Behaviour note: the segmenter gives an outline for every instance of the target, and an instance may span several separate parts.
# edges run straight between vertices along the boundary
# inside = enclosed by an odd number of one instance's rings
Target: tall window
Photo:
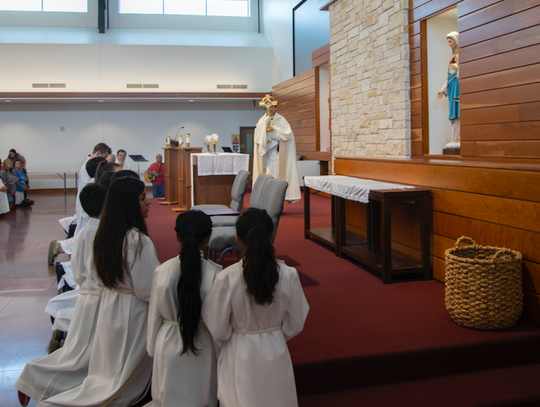
[[[88,10],[88,0],[0,0],[0,11],[16,11],[61,12],[77,12],[86,13]]]
[[[250,17],[249,0],[119,0],[119,13],[130,14],[144,14],[195,15],[245,17]]]

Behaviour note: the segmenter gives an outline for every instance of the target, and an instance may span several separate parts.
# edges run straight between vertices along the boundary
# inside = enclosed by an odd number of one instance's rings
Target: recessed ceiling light
[[[12,101],[10,100],[5,100],[6,103],[10,103]]]
[[[104,102],[104,100],[98,100],[98,102]]]
[[[194,100],[189,100],[189,102],[194,102]]]

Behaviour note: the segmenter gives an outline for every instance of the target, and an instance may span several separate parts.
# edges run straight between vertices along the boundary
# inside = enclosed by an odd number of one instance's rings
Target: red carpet
[[[313,241],[304,239],[303,226],[303,202],[285,205],[275,242],[277,256],[299,271],[305,293],[311,308],[303,333],[288,343],[295,369],[299,395],[319,393],[452,375],[540,363],[540,353],[537,349],[540,342],[540,328],[521,320],[515,328],[504,331],[484,332],[459,327],[450,320],[444,305],[444,285],[436,281],[407,281],[384,285],[377,274],[365,270],[349,260],[336,257],[331,250]],[[176,216],[168,206],[157,205],[157,200],[153,200],[147,225],[161,262],[178,254],[178,248],[173,229]],[[327,227],[330,222],[330,199],[312,195],[312,227]],[[233,256],[228,259],[229,264],[235,260]],[[244,202],[249,203],[249,195]]]

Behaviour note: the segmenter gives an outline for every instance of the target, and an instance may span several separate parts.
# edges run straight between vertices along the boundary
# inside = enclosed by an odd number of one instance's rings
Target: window
[[[88,0],[10,0],[0,0],[0,11],[35,11],[42,12],[75,12],[86,13],[88,10]]]
[[[250,17],[249,0],[119,0],[119,13],[128,14],[150,14],[189,15],[243,17]]]

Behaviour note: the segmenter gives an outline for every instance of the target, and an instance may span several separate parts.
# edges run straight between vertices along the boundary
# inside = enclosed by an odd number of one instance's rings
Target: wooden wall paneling
[[[445,281],[445,277],[446,265],[444,260],[437,257],[432,257],[433,274],[433,278],[439,281],[444,283]]]
[[[294,83],[290,86],[286,88],[283,88],[277,91],[273,91],[273,95],[275,95],[278,97],[291,97],[289,98],[298,97],[297,95],[301,95],[306,93],[310,93],[309,90],[313,91],[314,75],[309,77],[305,78]]]
[[[533,121],[531,122],[501,123],[480,125],[467,125],[461,127],[461,136],[463,141],[498,140],[536,140],[540,139],[540,121]]]
[[[526,66],[474,77],[465,78],[460,81],[461,94],[464,94],[489,90],[505,88],[538,82],[540,82],[540,64],[535,64]],[[411,79],[411,88],[412,86],[412,77]]]
[[[272,92],[276,92],[283,89],[293,86],[297,83],[307,78],[313,77],[314,75],[314,71],[315,70],[311,69],[309,70],[296,76],[278,84],[273,86],[272,91]]]
[[[411,118],[411,128],[415,128],[413,129],[420,128],[421,130],[423,123],[423,115],[412,115]],[[422,139],[421,141],[423,141]]]
[[[420,74],[416,75],[412,75],[410,78],[410,85],[411,89],[420,88],[422,85],[422,75]]]
[[[409,0],[409,9],[414,9],[432,0]]]
[[[540,83],[533,83],[524,85],[516,86],[509,88],[498,89],[475,93],[468,93],[460,95],[460,106],[462,110],[477,108],[489,107],[501,105],[527,103],[540,101]]]
[[[315,68],[315,75],[314,79],[315,83],[315,104],[316,122],[315,120],[316,127],[315,129],[316,133],[316,137],[315,150],[320,152],[320,100],[319,81],[320,83],[319,74],[319,68]],[[325,104],[325,108],[327,108],[329,104]],[[328,53],[329,51],[329,43],[328,45]],[[331,145],[331,138],[330,143]]]
[[[422,129],[420,128],[416,128],[418,129],[412,129],[411,132],[411,141],[414,142],[422,141]]]
[[[421,74],[422,70],[421,65],[421,61],[417,61],[419,62],[411,63],[410,66],[410,74],[411,76],[419,74]]]
[[[474,76],[482,75],[505,70],[540,63],[540,44],[504,53],[498,54],[469,62],[461,62],[460,67],[460,79],[465,79]]]
[[[498,37],[460,49],[460,63],[465,63],[473,60],[511,51],[540,43],[540,24],[539,26],[535,26],[516,32],[508,34],[504,36]]]
[[[294,132],[295,136],[299,136],[316,135],[316,128],[314,127],[299,127]]]
[[[417,47],[419,48],[412,49],[410,52],[410,62],[412,63],[421,60],[422,56],[421,51],[421,47]]]
[[[460,32],[460,48],[464,47],[496,37],[514,32],[540,24],[540,6],[538,6],[527,10],[498,20],[464,32]],[[461,29],[458,21],[459,31]]]
[[[289,116],[291,121],[297,121],[304,120],[315,119],[315,111],[312,109],[301,110],[294,108],[290,108],[288,109],[280,109],[280,114],[287,117],[288,122],[289,120]]]
[[[422,154],[429,154],[429,107],[427,101],[428,101],[428,78],[427,55],[427,21],[423,20],[421,24],[422,52],[422,101],[426,102],[422,104],[422,115],[423,113],[422,122],[422,127],[423,131],[422,136]]]
[[[284,103],[278,101],[284,101],[291,102],[307,96],[314,95],[314,85],[312,81],[308,86],[294,91],[286,94],[274,93],[271,95],[280,103],[278,104]]]
[[[526,272],[532,276],[527,278],[534,282],[528,284],[529,289],[536,290],[532,287],[540,288],[538,281],[540,278],[540,267],[536,266],[540,260],[537,248],[540,241],[540,237],[538,233],[530,232],[524,232],[518,229],[484,222],[439,212],[433,212],[433,249],[432,254],[437,257],[444,258],[444,251],[452,247],[457,239],[464,235],[472,238],[477,244],[511,248],[522,253],[525,260],[533,265]]]
[[[524,309],[522,317],[540,326],[540,296],[537,294],[531,293],[526,290],[524,292]]]
[[[442,211],[456,215],[522,229],[536,232],[540,232],[540,203],[527,201],[474,194],[454,191],[433,189],[432,191],[434,211]],[[519,212],[520,216],[516,216]]]
[[[416,102],[412,102],[411,105],[411,115],[413,115],[422,114],[423,110],[423,103],[422,101],[418,101]]]
[[[485,108],[464,110],[461,111],[461,120],[462,126],[469,124],[481,124],[502,123],[526,121],[533,121],[540,120],[540,102],[524,104],[501,106]]]
[[[420,20],[422,20],[440,13],[445,10],[453,7],[462,0],[432,0],[416,8],[409,11],[409,21],[414,22]]]
[[[420,21],[416,21],[409,24],[409,36],[413,36],[420,33]]]
[[[423,154],[423,142],[421,141],[412,141],[411,144],[411,154],[414,156],[418,156]]]
[[[295,134],[295,138],[296,144],[315,144],[316,135],[317,134],[313,133],[309,135],[296,135],[296,132]]]
[[[466,165],[455,163],[435,165],[428,162],[416,162],[412,164],[404,162],[385,160],[348,160],[336,157],[334,164],[336,174],[355,176],[362,174],[361,178],[412,185],[428,188],[435,188],[443,190],[463,191],[472,195],[477,194],[508,198],[512,201],[523,200],[540,203],[540,165],[525,165],[525,169],[508,169]]]
[[[328,43],[322,47],[312,52],[312,68],[316,68],[326,63],[330,63],[330,44]]]
[[[526,10],[538,6],[538,0],[505,0],[492,5],[479,11],[474,12],[458,19],[460,33],[471,29],[497,20]]]
[[[282,102],[279,102],[279,104],[278,108],[282,109],[286,109],[289,107],[305,104],[314,104],[315,102],[315,93],[313,92],[297,98],[289,100],[282,98]]]
[[[410,93],[411,95],[411,102],[421,102],[422,100],[422,87],[416,87],[418,88],[411,89]]]
[[[287,119],[292,128],[293,127],[297,128],[302,127],[315,127],[316,125],[316,120],[315,118],[303,119],[296,120],[296,117],[292,117],[291,119]]]
[[[500,2],[505,0],[466,0],[468,1],[461,2],[458,7],[458,18],[462,17],[466,15],[474,12],[481,9]]]
[[[464,156],[499,157],[532,158],[536,158],[540,157],[540,135],[537,136],[539,140],[513,140],[509,141],[505,140],[497,141],[471,141],[463,140],[461,144],[461,155]]]
[[[416,35],[410,37],[409,40],[410,49],[412,50],[417,48],[421,46],[421,36],[420,34],[416,34]]]
[[[540,293],[540,264],[532,261],[524,260],[522,269],[523,287],[527,290],[536,293]]]

